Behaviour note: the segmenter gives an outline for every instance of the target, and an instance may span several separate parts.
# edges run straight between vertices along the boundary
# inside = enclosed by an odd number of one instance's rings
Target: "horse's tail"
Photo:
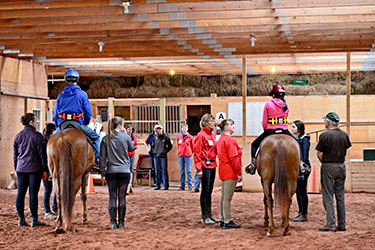
[[[74,183],[74,167],[72,150],[72,146],[66,135],[62,134],[60,138],[59,155],[60,176],[61,184],[60,183],[61,190],[60,195],[61,193],[61,207],[63,214],[65,217],[65,226],[70,225],[72,214],[72,210],[75,198]]]
[[[287,152],[286,147],[282,140],[278,138],[277,145],[277,149],[274,151],[275,155],[274,160],[275,176],[274,183],[274,193],[276,204],[279,206],[284,207],[284,204],[287,204],[289,198],[288,197],[288,190],[287,171],[286,160]]]

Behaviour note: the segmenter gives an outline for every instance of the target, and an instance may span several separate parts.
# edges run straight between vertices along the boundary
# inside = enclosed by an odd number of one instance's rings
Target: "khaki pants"
[[[231,219],[230,214],[230,207],[231,202],[236,186],[237,180],[223,180],[222,183],[222,192],[220,206],[220,220],[224,222],[225,223],[229,223]]]

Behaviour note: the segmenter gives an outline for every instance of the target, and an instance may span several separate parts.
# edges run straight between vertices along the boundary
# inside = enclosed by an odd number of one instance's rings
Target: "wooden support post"
[[[351,94],[351,53],[347,51],[347,62],[346,83],[346,130],[348,135],[350,136],[351,119],[350,114],[350,104],[351,98],[350,100]],[[347,150],[346,161],[346,173],[347,177],[345,187],[346,191],[351,192],[352,192],[352,180],[351,176],[350,155],[350,149]]]
[[[166,104],[166,99],[164,98],[160,98],[160,113],[159,122],[162,127],[163,125],[164,131],[165,133],[166,131],[166,116],[165,112]]]
[[[115,115],[114,99],[114,97],[108,97],[108,121],[110,118],[110,113],[112,113],[112,117],[111,117],[112,119]]]
[[[247,66],[246,55],[243,56],[242,65],[242,145],[243,149],[245,147],[247,134],[246,133],[246,125],[247,127],[246,120],[246,107],[247,87]]]

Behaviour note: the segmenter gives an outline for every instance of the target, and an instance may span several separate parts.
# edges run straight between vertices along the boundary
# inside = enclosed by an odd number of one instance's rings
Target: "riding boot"
[[[38,220],[38,216],[34,216],[33,215],[32,220],[30,227],[42,226],[46,226],[46,223],[42,222]]]
[[[115,206],[114,208],[110,208],[109,211],[110,217],[111,229],[113,230],[118,228],[116,221],[117,213],[117,209]]]
[[[125,229],[125,223],[124,223],[126,211],[126,206],[119,206],[118,209],[119,221],[118,228],[121,229]]]
[[[256,158],[252,158],[250,165],[249,165],[245,168],[245,172],[251,175],[254,175],[256,172]]]
[[[19,226],[29,226],[29,225],[26,221],[24,216],[19,216],[18,225]]]

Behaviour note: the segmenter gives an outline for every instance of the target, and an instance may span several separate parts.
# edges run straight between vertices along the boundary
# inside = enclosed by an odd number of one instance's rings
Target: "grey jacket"
[[[110,141],[108,135],[103,138],[101,142],[99,161],[101,172],[102,177],[107,173],[130,173],[130,161],[128,153],[134,151],[135,149],[130,137],[126,134],[120,132],[113,136]]]

